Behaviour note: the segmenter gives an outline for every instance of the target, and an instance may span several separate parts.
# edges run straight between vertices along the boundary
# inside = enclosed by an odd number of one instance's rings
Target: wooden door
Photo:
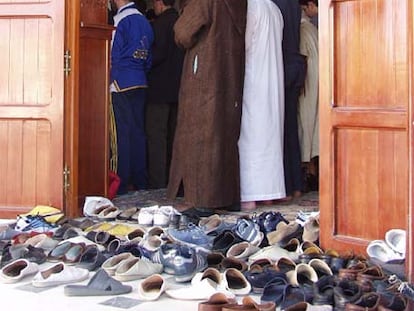
[[[32,208],[37,204],[49,205],[61,208],[63,204],[63,111],[64,107],[63,96],[63,58],[64,36],[64,1],[60,0],[41,1],[37,0],[0,0],[0,151],[0,218],[13,217]]]
[[[320,25],[320,137],[321,141],[320,160],[320,187],[321,243],[323,247],[365,253],[367,244],[374,239],[383,239],[386,231],[393,228],[408,229],[409,201],[409,114],[412,94],[410,88],[412,44],[412,0],[328,0],[320,2],[319,9]]]
[[[108,118],[109,98],[109,59],[110,43],[113,27],[107,24],[107,0],[81,0],[79,1],[66,1],[66,8],[67,19],[66,28],[66,50],[70,57],[70,72],[66,75],[65,110],[65,125],[66,129],[65,142],[65,161],[68,182],[65,187],[66,201],[66,215],[73,217],[82,215],[82,209],[85,197],[92,195],[107,197],[109,160]]]

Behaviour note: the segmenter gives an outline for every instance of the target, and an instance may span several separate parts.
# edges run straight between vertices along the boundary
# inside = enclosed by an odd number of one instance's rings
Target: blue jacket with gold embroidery
[[[114,18],[114,24],[116,28],[113,35],[111,55],[111,64],[110,79],[117,91],[127,90],[128,89],[147,86],[147,73],[151,67],[152,58],[151,51],[151,47],[154,39],[153,30],[147,19],[137,9],[133,3],[130,3],[125,6],[120,8]]]

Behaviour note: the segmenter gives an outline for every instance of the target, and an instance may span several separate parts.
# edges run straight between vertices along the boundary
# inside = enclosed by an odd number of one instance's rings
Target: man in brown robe
[[[184,5],[181,14],[174,27],[176,42],[186,50],[181,83],[176,134],[174,142],[167,197],[173,198],[177,195],[180,185],[183,186],[185,202],[193,207],[214,209],[238,205],[240,201],[239,182],[239,165],[237,144],[240,128],[245,55],[245,36],[247,0],[187,0]]]

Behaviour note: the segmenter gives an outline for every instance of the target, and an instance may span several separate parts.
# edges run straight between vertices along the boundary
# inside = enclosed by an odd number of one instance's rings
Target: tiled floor
[[[193,311],[197,310],[199,301],[191,301],[175,300],[170,298],[163,294],[159,300],[152,302],[144,302],[139,300],[137,296],[137,288],[140,281],[125,282],[125,284],[131,285],[133,289],[131,293],[124,295],[112,297],[108,296],[102,297],[69,297],[64,295],[63,286],[59,286],[40,290],[30,285],[30,278],[15,284],[0,284],[0,291],[2,299],[2,304],[1,309],[6,308],[9,310],[52,311],[56,310],[63,311],[81,311],[132,310],[149,311],[168,310]],[[280,205],[262,206],[257,211],[258,214],[266,210],[275,210],[281,212],[289,220],[294,220],[295,216],[298,211],[318,211],[318,192],[313,192],[305,195],[299,199]],[[234,212],[225,214],[231,217],[237,217],[245,214],[240,212]],[[175,284],[169,279],[170,286],[183,286]],[[129,201],[125,200],[122,202],[132,202],[135,198],[131,196]],[[252,296],[258,302],[260,297],[252,295]],[[40,267],[45,267],[52,263],[45,263]],[[241,301],[242,297],[237,297],[238,301]],[[171,276],[165,275],[166,279]],[[89,283],[84,281],[83,284]]]

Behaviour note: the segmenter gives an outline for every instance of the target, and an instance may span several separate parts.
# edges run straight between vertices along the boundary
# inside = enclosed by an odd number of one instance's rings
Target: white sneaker
[[[93,196],[87,196],[85,199],[84,207],[83,208],[83,212],[84,216],[89,216],[96,217],[98,213],[98,212],[101,208],[106,207],[113,206],[113,203],[108,199],[103,197]]]
[[[157,210],[158,212],[159,206],[157,205],[153,205],[155,206],[145,207],[140,209],[138,216],[138,223],[141,225],[147,226],[151,226],[153,225],[154,215]]]
[[[396,260],[403,260],[405,256],[401,254],[394,251],[385,241],[381,240],[372,240],[368,245],[366,250],[369,257],[378,259],[379,260],[384,263]]]
[[[392,229],[388,231],[387,231],[385,235],[385,240],[386,242],[394,251],[399,253],[405,256],[406,248],[406,231],[401,229]]]
[[[177,210],[172,207],[174,206],[162,206],[154,213],[153,218],[153,225],[156,226],[166,227],[169,225],[172,215],[182,215]]]

